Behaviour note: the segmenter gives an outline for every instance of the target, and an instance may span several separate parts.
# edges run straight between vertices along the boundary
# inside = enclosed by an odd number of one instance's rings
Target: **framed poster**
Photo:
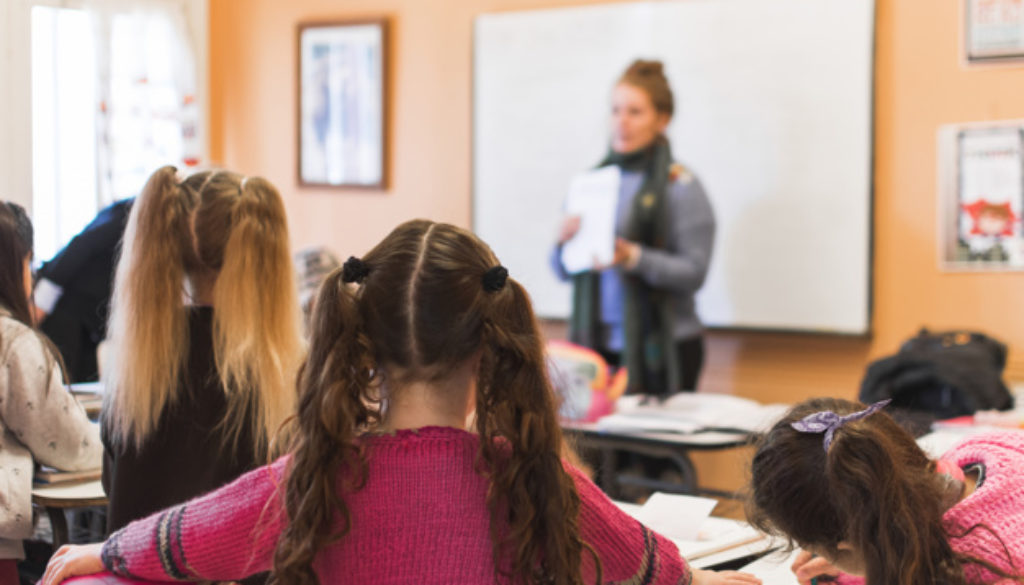
[[[306,186],[384,189],[387,185],[387,130],[386,125],[387,21],[380,20],[300,24],[298,30],[298,177],[300,185]]]
[[[1024,58],[1024,0],[964,0],[965,16],[964,35],[967,63],[976,63],[1020,59]]]
[[[1021,221],[1024,216],[1024,124],[1006,123],[1002,125],[986,125],[946,129],[948,140],[954,141],[943,164],[955,170],[955,177],[950,177],[940,201],[940,208],[943,212],[943,266],[948,269],[1024,269],[1024,232]]]

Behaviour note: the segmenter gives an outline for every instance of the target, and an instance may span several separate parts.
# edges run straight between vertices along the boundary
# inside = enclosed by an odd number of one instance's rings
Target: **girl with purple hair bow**
[[[759,530],[787,538],[792,548],[803,548],[792,567],[802,585],[822,576],[838,579],[842,585],[865,582],[870,585],[997,584],[1024,583],[1024,432],[972,436],[935,461],[920,448],[912,436],[883,411],[888,400],[869,405],[838,399],[813,399],[796,405],[761,438],[752,462],[747,517]]]

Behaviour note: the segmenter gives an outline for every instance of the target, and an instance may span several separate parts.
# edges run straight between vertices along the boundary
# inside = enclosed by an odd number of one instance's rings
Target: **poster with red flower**
[[[946,263],[967,267],[1024,268],[1024,231],[1021,226],[1024,213],[1024,126],[1017,124],[967,128],[960,129],[957,136],[957,166],[955,211],[956,243],[948,241]]]

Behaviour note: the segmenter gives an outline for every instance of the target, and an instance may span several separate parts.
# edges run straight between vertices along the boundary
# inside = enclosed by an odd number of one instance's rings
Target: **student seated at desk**
[[[295,377],[303,355],[297,298],[284,207],[278,191],[266,180],[223,171],[204,171],[180,180],[173,167],[163,167],[151,176],[131,211],[117,271],[109,332],[110,345],[102,423],[106,450],[103,480],[109,499],[108,529],[115,530],[148,514],[220,487],[268,460],[268,439],[295,409]]]
[[[0,485],[0,583],[18,583],[17,560],[24,557],[22,540],[31,536],[33,531],[31,495],[34,464],[39,463],[65,470],[82,470],[100,467],[102,452],[98,427],[89,422],[85,412],[64,386],[59,359],[51,343],[33,328],[29,296],[31,292],[30,262],[33,244],[33,230],[25,210],[16,204],[0,201],[0,367]]]
[[[292,585],[344,583],[478,585],[504,583],[568,585],[613,582],[644,584],[754,584],[756,578],[736,573],[715,573],[689,569],[674,545],[627,516],[578,470],[561,459],[562,441],[552,389],[546,374],[541,336],[525,289],[508,275],[488,247],[467,230],[419,219],[399,226],[361,260],[352,258],[327,278],[315,303],[310,355],[301,372],[297,430],[290,454],[218,491],[125,527],[102,544],[61,549],[51,562],[43,583],[53,585],[65,577],[104,570],[153,580],[194,579],[230,580],[273,568],[275,581]],[[472,431],[465,430],[467,417],[475,409]]]
[[[842,583],[864,582],[850,575],[864,576],[868,585],[1005,584],[1024,582],[1024,432],[971,436],[936,461],[930,460],[908,433],[880,409],[888,400],[869,406],[838,399],[814,399],[795,406],[760,442],[752,463],[752,494],[748,515],[754,525],[767,532],[785,536],[804,549],[792,567],[803,585],[820,575],[839,576]]]

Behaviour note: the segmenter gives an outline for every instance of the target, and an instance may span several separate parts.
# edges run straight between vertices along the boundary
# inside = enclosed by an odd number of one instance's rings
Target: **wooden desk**
[[[66,509],[83,508],[98,506],[106,506],[108,502],[100,480],[94,480],[86,482],[61,485],[38,485],[33,487],[32,494],[33,503],[44,507],[47,511],[53,530],[53,544],[55,549],[69,542],[68,527],[64,512]]]
[[[690,451],[710,451],[736,448],[749,445],[753,438],[752,433],[708,431],[689,434],[646,432],[626,432],[601,429],[594,423],[563,422],[562,429],[574,439],[579,447],[597,450],[601,454],[602,464],[598,472],[598,485],[613,498],[618,497],[618,479],[614,473],[614,452],[619,451],[668,459],[674,463],[683,477],[680,485],[654,480],[645,481],[643,486],[671,493],[703,494],[733,498],[733,494],[716,490],[700,488],[696,470],[689,456]]]

